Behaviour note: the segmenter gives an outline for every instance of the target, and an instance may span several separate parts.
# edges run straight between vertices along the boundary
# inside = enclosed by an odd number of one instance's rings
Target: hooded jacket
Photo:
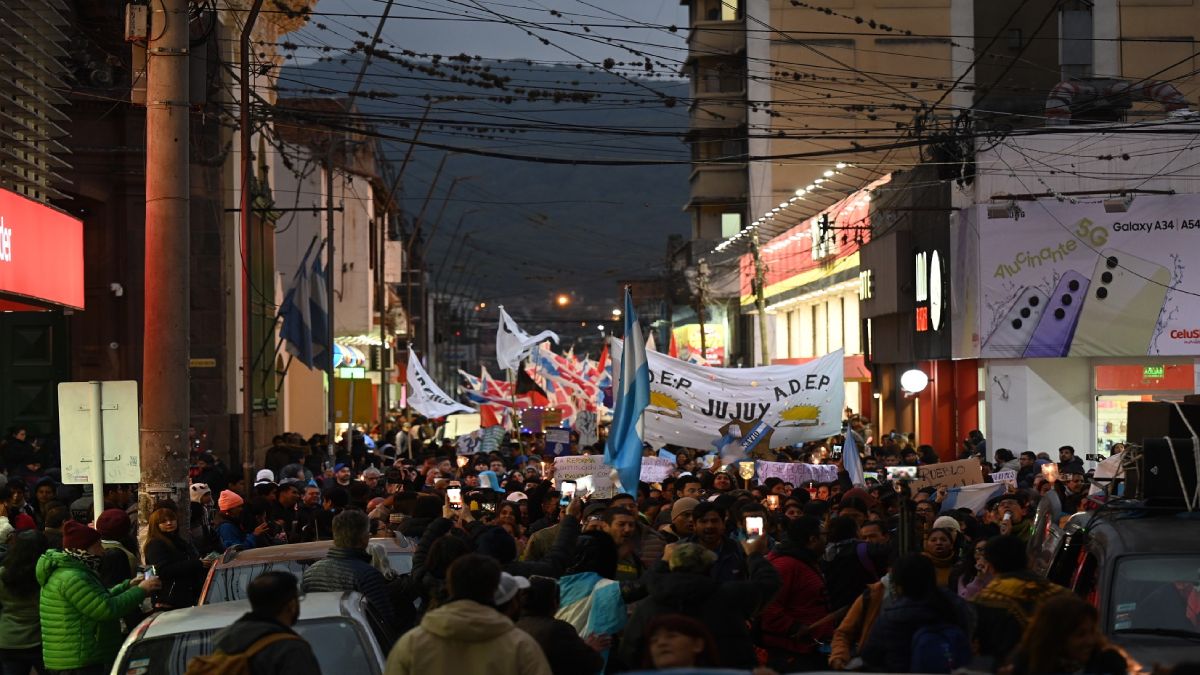
[[[647,583],[651,595],[636,605],[619,646],[619,658],[626,667],[640,666],[646,628],[653,619],[662,614],[677,613],[693,617],[704,623],[715,637],[722,664],[729,667],[754,668],[757,664],[754,646],[747,623],[779,590],[781,583],[780,577],[774,566],[764,557],[756,555],[748,558],[749,578],[741,581],[717,582],[710,574],[690,572],[655,573]]]
[[[492,607],[469,600],[457,600],[432,610],[425,615],[419,626],[401,637],[388,656],[385,675],[419,675],[427,673],[486,673],[490,675],[551,675],[551,669],[538,643],[528,634],[516,628],[513,622]]]
[[[113,663],[122,642],[120,619],[139,606],[146,594],[139,586],[132,586],[128,580],[108,589],[103,586],[98,575],[78,559],[58,550],[49,550],[37,561],[36,577],[42,588],[39,605],[44,662],[47,669],[68,670]]]
[[[256,675],[321,675],[320,667],[310,644],[302,638],[278,641],[264,648],[250,659],[250,670]],[[230,626],[217,634],[214,639],[214,648],[226,654],[241,654],[260,639],[276,633],[295,634],[292,630],[272,618],[247,613]]]
[[[887,672],[908,672],[912,662],[912,639],[920,628],[945,623],[957,625],[970,635],[966,606],[960,599],[942,590],[950,604],[954,607],[958,616],[944,616],[929,602],[902,597],[896,598],[881,610],[860,652],[866,667]]]

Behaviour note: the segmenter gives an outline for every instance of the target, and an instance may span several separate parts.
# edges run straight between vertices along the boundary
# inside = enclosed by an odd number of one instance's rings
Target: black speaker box
[[[1191,433],[1176,409],[1174,404],[1166,402],[1132,402],[1128,404],[1126,440],[1133,443],[1140,443],[1149,438],[1191,438]],[[1188,402],[1179,404],[1181,410],[1196,431],[1200,433],[1200,404]]]
[[[1173,438],[1170,444],[1164,438],[1146,438],[1143,444],[1141,459],[1134,468],[1127,469],[1126,484],[1126,495],[1143,499],[1149,505],[1157,506],[1184,507],[1186,503],[1184,495],[1194,496],[1197,486],[1197,467],[1190,434],[1187,438]],[[1174,446],[1174,460],[1170,445]]]

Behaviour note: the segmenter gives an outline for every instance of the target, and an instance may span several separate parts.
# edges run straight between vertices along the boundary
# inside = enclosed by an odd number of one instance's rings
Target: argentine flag
[[[843,445],[842,458],[843,468],[847,473],[852,485],[857,486],[861,486],[865,485],[864,474],[861,459],[853,431],[847,428]]]
[[[607,464],[616,470],[622,492],[636,496],[641,467],[642,451],[642,415],[649,402],[649,373],[644,340],[633,304],[630,290],[627,286],[625,290],[624,331],[624,345],[619,366],[614,363],[614,404],[613,417],[604,457]]]

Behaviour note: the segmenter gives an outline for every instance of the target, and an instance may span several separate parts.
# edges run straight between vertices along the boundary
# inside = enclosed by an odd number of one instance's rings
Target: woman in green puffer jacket
[[[35,573],[35,566],[40,557],[48,548],[46,537],[38,530],[28,530],[16,536],[4,560],[4,566],[0,568],[0,671],[5,675],[28,675],[33,669],[40,675],[45,672],[42,662],[41,638],[39,616],[39,588]]]
[[[75,675],[105,675],[114,660],[123,641],[119,619],[142,602],[148,593],[157,590],[161,584],[157,578],[124,581],[110,589],[104,588],[98,573],[100,558],[104,551],[99,533],[87,526],[71,521],[64,526],[64,551],[48,550],[38,561],[36,569],[37,580],[42,587],[40,597],[41,636],[45,668],[58,671],[73,671]]]

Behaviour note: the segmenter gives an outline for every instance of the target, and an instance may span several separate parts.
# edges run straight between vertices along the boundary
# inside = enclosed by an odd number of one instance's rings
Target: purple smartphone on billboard
[[[1063,274],[1053,292],[1024,353],[1025,358],[1056,357],[1065,357],[1069,352],[1082,311],[1090,281],[1087,278],[1071,269]]]

